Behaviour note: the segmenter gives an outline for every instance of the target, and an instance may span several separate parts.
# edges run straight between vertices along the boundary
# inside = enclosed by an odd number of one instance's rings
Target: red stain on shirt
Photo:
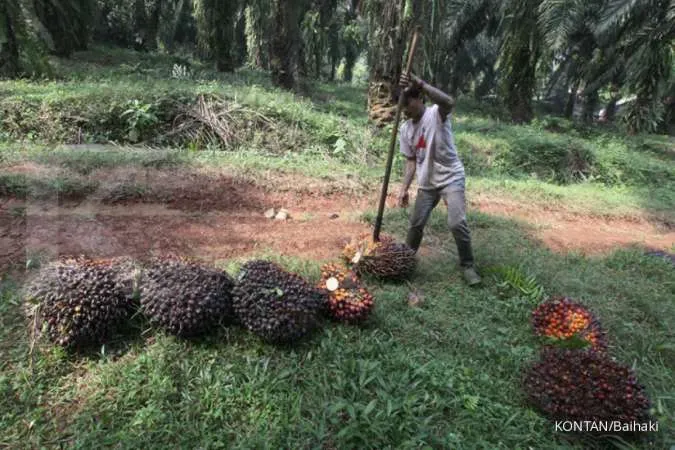
[[[426,148],[426,142],[423,135],[421,135],[416,145],[416,149],[422,149]]]

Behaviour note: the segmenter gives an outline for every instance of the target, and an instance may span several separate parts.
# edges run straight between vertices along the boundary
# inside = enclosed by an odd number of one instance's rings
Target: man
[[[400,150],[407,158],[402,189],[398,197],[398,206],[407,207],[409,198],[408,190],[416,173],[419,187],[407,236],[407,243],[413,250],[417,251],[422,240],[424,228],[432,211],[442,198],[447,205],[448,215],[448,223],[457,247],[464,278],[471,287],[477,285],[482,281],[475,269],[470,234],[465,215],[465,177],[464,168],[457,152],[451,127],[450,114],[454,106],[454,99],[440,90],[429,85],[419,78],[413,75],[409,77],[404,74],[400,81],[403,98],[404,112],[409,119],[400,127]],[[434,104],[427,107],[422,99],[425,93]]]

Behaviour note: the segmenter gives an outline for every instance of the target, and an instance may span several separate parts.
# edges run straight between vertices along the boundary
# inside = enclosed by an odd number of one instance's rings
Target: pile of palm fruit
[[[148,326],[182,338],[192,338],[202,336],[224,326],[239,325],[267,342],[275,344],[291,344],[309,335],[327,319],[348,323],[357,323],[367,319],[373,308],[373,298],[354,271],[337,264],[325,265],[319,282],[311,282],[273,262],[257,259],[244,264],[235,278],[226,272],[194,259],[172,256],[152,258],[141,262],[129,258],[93,259],[82,257],[63,257],[47,265],[32,275],[24,289],[26,309],[35,333],[64,348],[76,350],[103,344],[127,325],[132,316],[143,318]]]
[[[630,429],[624,425],[635,421],[646,422],[651,419],[649,410],[651,405],[644,386],[638,382],[636,372],[629,366],[621,363],[610,356],[607,341],[607,334],[596,315],[582,304],[567,297],[555,296],[540,304],[532,311],[531,322],[534,333],[544,341],[539,359],[527,368],[523,377],[524,389],[530,404],[554,421],[565,421],[614,422],[621,425],[621,430]],[[621,431],[622,438],[637,437],[632,434]]]
[[[36,327],[49,337],[51,341],[61,346],[70,348],[83,346],[93,342],[99,342],[107,338],[133,314],[135,300],[134,295],[135,287],[133,267],[128,260],[91,260],[83,258],[63,258],[44,268],[26,287],[27,311]]]
[[[334,263],[323,265],[321,271],[321,279],[317,287],[326,291],[328,296],[328,308],[330,316],[336,320],[350,323],[361,322],[367,319],[373,308],[374,302],[373,297],[370,293],[363,285],[357,274],[353,271]]]
[[[299,275],[288,272],[278,265],[269,261],[253,260],[245,264],[241,269],[237,284],[233,293],[235,312],[242,325],[268,342],[288,344],[298,340],[311,332],[319,326],[320,315],[324,309],[326,300],[324,294],[313,286]]]
[[[343,248],[342,258],[358,276],[369,275],[380,279],[391,280],[401,280],[409,278],[415,271],[417,263],[415,252],[405,244],[396,242],[391,236],[382,235],[377,242],[369,234],[364,234],[354,239]]]
[[[594,350],[600,352],[607,352],[606,334],[596,316],[581,304],[565,297],[555,297],[552,299],[539,305],[532,313],[532,325],[537,336],[548,338],[548,342],[555,344],[561,341],[578,342],[582,346],[589,346]]]

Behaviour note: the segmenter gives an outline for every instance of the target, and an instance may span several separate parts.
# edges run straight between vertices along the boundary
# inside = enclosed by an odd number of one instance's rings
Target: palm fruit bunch
[[[328,298],[327,310],[329,315],[336,320],[347,322],[358,322],[366,319],[370,314],[373,308],[373,297],[361,283],[358,276],[352,271],[337,264],[332,263],[321,266],[321,278],[317,287],[327,292]]]
[[[650,403],[643,386],[638,383],[635,374],[630,367],[618,363],[603,354],[570,349],[548,348],[543,351],[540,359],[525,372],[524,388],[531,403],[552,420],[591,421],[619,421],[623,423],[645,420],[649,411]]]
[[[209,267],[189,258],[169,256],[154,258],[148,265],[144,273],[140,291],[142,312],[149,318],[150,323],[161,328],[174,335],[187,338],[202,335],[223,323],[227,323],[233,319],[232,292],[234,281],[226,272]]]
[[[54,343],[68,349],[78,349],[92,345],[98,345],[104,342],[130,317],[134,310],[134,299],[135,283],[132,263],[128,260],[108,259],[95,260],[83,257],[74,257],[64,256],[42,268],[26,285],[25,294],[27,313],[34,323],[36,332],[43,332]]]
[[[598,320],[588,309],[566,297],[556,297],[538,306],[532,313],[532,324],[536,335],[548,338],[553,342],[562,343],[578,342],[583,346],[589,346],[593,351],[606,352],[607,348],[605,333]]]
[[[406,244],[395,242],[391,236],[381,236],[378,242],[374,241],[371,235],[363,234],[354,239],[344,247],[342,254],[343,259],[349,264],[354,272],[360,276],[366,274],[383,279],[399,280],[408,278],[415,270],[417,262],[415,251]]]
[[[319,326],[320,317],[326,306],[326,297],[322,291],[313,286],[300,276],[289,272],[273,262],[262,260],[252,260],[242,266],[234,291],[234,309],[239,322],[246,328],[268,342],[276,344],[289,344],[307,335]]]

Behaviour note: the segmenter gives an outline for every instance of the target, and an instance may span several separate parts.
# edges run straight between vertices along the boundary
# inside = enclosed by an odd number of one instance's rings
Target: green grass
[[[521,371],[536,358],[538,346],[529,325],[532,300],[512,294],[506,295],[490,275],[482,289],[465,288],[456,266],[454,250],[441,213],[434,213],[427,234],[444,242],[438,253],[422,262],[414,284],[426,296],[422,308],[407,307],[407,285],[367,282],[377,299],[377,311],[370,323],[361,328],[330,324],[295,348],[275,348],[236,328],[223,328],[219,333],[195,342],[185,342],[153,331],[78,358],[46,347],[29,355],[29,338],[22,324],[16,285],[3,283],[0,307],[3,362],[0,376],[2,443],[12,448],[63,445],[86,448],[119,444],[123,447],[294,448],[386,448],[528,448],[589,448],[591,440],[569,440],[555,432],[552,425],[526,405],[520,383]],[[672,444],[674,366],[670,318],[675,316],[673,267],[666,262],[642,256],[639,251],[623,250],[603,259],[555,255],[527,238],[521,224],[481,214],[469,216],[480,267],[518,266],[535,277],[548,295],[564,293],[582,301],[598,314],[610,334],[611,354],[634,368],[649,391],[662,431],[655,436],[657,449]],[[318,263],[269,255],[290,269],[316,280]],[[387,231],[399,233],[405,229],[406,214],[397,211],[386,216]],[[233,275],[243,260],[220,262]]]

